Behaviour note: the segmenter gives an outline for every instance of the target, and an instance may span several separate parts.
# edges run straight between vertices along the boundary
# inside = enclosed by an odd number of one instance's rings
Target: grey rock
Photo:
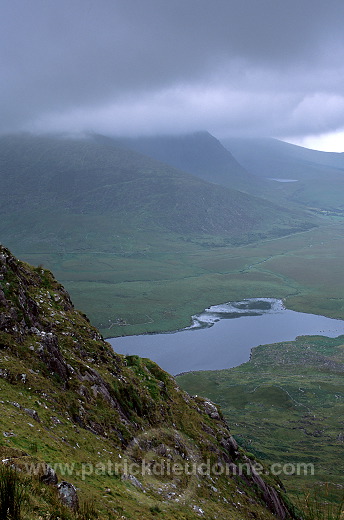
[[[8,379],[9,375],[9,371],[6,369],[0,369],[0,377],[6,379]]]
[[[213,419],[220,420],[221,418],[219,414],[218,410],[215,404],[208,400],[206,400],[203,402],[203,406],[206,413]]]
[[[122,477],[122,480],[124,480],[128,481],[132,484],[137,488],[143,491],[144,491],[144,488],[141,482],[134,476],[129,474],[129,475],[124,474]]]
[[[2,289],[0,287],[0,304],[4,306],[4,307],[8,307],[8,304],[4,293]]]
[[[247,459],[251,467],[251,471],[252,479],[256,486],[258,487],[262,494],[263,499],[266,505],[275,516],[281,520],[284,520],[290,516],[283,501],[280,497],[275,488],[269,485],[264,481],[260,475],[255,472],[251,462]]]
[[[74,511],[78,509],[79,501],[76,489],[72,484],[65,481],[62,481],[57,487],[60,497],[63,503]]]
[[[51,485],[57,485],[58,479],[56,473],[52,467],[47,464],[45,468],[45,472],[40,476],[40,480],[46,484]]]
[[[42,360],[47,366],[50,371],[59,375],[61,379],[66,383],[70,374],[67,364],[64,359],[60,351],[57,338],[54,334],[47,334],[42,338],[39,353]]]
[[[35,420],[35,421],[40,422],[40,419],[38,414],[37,411],[36,411],[32,409],[24,408],[24,412],[26,413]]]
[[[238,454],[238,445],[235,439],[231,436],[227,438],[223,437],[220,442],[221,446],[227,450],[232,456],[234,456]]]

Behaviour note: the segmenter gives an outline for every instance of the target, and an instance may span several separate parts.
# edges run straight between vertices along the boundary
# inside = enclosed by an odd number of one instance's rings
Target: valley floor
[[[326,218],[319,227],[285,237],[267,240],[239,247],[228,247],[196,238],[187,240],[183,237],[173,235],[161,236],[144,235],[118,238],[118,251],[111,253],[95,251],[69,251],[51,254],[28,252],[17,247],[14,251],[19,257],[36,265],[40,263],[52,270],[68,289],[77,307],[85,312],[106,337],[176,330],[190,324],[190,317],[211,305],[253,297],[269,297],[282,298],[289,309],[323,315],[335,318],[344,318],[344,280],[342,259],[344,255],[344,219]]]

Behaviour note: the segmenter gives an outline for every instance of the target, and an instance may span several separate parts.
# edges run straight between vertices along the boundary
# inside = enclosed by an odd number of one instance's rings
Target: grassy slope
[[[329,482],[333,484],[332,493],[340,496],[344,485],[342,453],[344,437],[343,417],[344,411],[344,386],[343,382],[344,362],[344,336],[334,339],[319,337],[299,337],[297,341],[257,347],[253,349],[250,362],[229,370],[188,373],[177,378],[179,384],[191,394],[206,395],[221,406],[226,418],[232,423],[234,435],[248,450],[269,464],[302,463],[314,463],[315,475],[295,476],[280,475],[288,490],[295,492]]]
[[[256,197],[209,183],[137,153],[113,145],[109,146],[98,144],[90,140],[75,140],[50,137],[10,136],[0,138],[1,228],[2,240],[7,241],[11,247],[20,241],[50,251],[70,250],[71,244],[82,250],[98,250],[118,252],[118,238],[142,230],[190,235],[213,235],[243,243],[260,236],[281,236],[289,231],[308,228],[304,221],[287,210]]]
[[[256,518],[268,520],[274,518],[265,505],[275,492],[253,477],[221,476],[153,475],[138,475],[139,483],[128,479],[130,473],[123,465],[109,473],[108,461],[119,464],[124,461],[139,463],[142,459],[173,463],[196,462],[244,463],[248,461],[245,453],[232,443],[228,427],[214,406],[201,399],[193,399],[178,388],[173,378],[152,362],[132,356],[125,357],[115,354],[81,313],[75,310],[67,294],[48,271],[21,263],[0,246],[0,385],[1,391],[0,436],[0,456],[24,470],[25,465],[42,461],[55,465],[60,481],[64,479],[77,486],[81,501],[92,499],[100,518],[151,519],[157,516],[166,520],[179,519],[192,520],[200,517],[197,508],[202,508],[206,519],[226,518],[233,520]],[[73,515],[62,510],[51,490],[33,480],[24,519],[31,520],[42,517],[70,519]],[[278,485],[275,480],[267,477],[266,482]],[[63,469],[65,463],[70,464],[67,474]],[[275,499],[281,494],[281,489],[277,487]],[[81,473],[86,464],[85,479]]]

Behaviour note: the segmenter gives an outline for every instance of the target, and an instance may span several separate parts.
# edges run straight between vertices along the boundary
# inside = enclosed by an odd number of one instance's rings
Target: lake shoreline
[[[144,334],[111,338],[109,342],[115,351],[119,353],[149,358],[158,363],[163,369],[172,374],[179,374],[196,371],[219,370],[235,367],[249,361],[252,348],[262,345],[291,341],[300,336],[313,336],[336,337],[344,334],[344,321],[319,315],[301,313],[286,308],[283,300],[274,298],[252,298],[210,306],[199,314],[192,316],[190,325],[182,329],[169,332]]]

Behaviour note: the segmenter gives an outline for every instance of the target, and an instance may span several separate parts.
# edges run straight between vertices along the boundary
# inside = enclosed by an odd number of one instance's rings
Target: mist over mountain
[[[0,133],[20,131],[57,132],[93,131],[105,134],[134,136],[192,132],[205,128],[220,138],[234,135],[300,138],[328,134],[343,135],[344,102],[342,85],[344,48],[342,24],[344,9],[342,0],[326,2],[302,0],[295,2],[240,2],[217,0],[216,7],[207,0],[193,0],[170,3],[151,0],[140,2],[124,0],[96,2],[84,0],[44,2],[44,10],[39,2],[21,2],[2,0],[0,21],[2,44],[0,48],[2,68]]]
[[[263,191],[264,183],[259,181],[243,167],[223,145],[213,136],[208,132],[199,132],[183,135],[161,135],[114,139],[114,141],[128,148],[135,150],[172,166],[178,169],[192,174],[206,181],[247,192]],[[101,141],[108,138],[97,136],[97,140]]]
[[[265,179],[278,179],[270,181],[269,191],[273,186],[276,193],[276,201],[281,194],[286,200],[322,211],[337,211],[342,212],[344,208],[343,198],[344,166],[344,153],[324,152],[312,150],[274,139],[266,138],[262,139],[252,138],[232,138],[223,141],[224,146],[231,151],[236,159],[252,174]],[[284,183],[280,181],[289,180],[294,182]]]
[[[18,135],[0,137],[1,220],[0,229],[3,239],[13,247],[38,248],[45,250],[83,250],[99,248],[109,250],[116,250],[117,236],[134,232],[140,229],[189,235],[203,235],[220,236],[241,243],[267,236],[278,236],[307,228],[310,224],[285,209],[257,197],[211,183],[113,143],[100,144],[91,138],[79,139]],[[244,172],[233,159],[238,172]]]
[[[231,138],[222,141],[224,146],[233,153],[237,160],[247,168],[252,174],[264,177],[275,175],[286,175],[287,177],[293,174],[308,176],[331,173],[331,168],[336,173],[344,173],[344,153],[324,152],[305,148],[272,138]]]

